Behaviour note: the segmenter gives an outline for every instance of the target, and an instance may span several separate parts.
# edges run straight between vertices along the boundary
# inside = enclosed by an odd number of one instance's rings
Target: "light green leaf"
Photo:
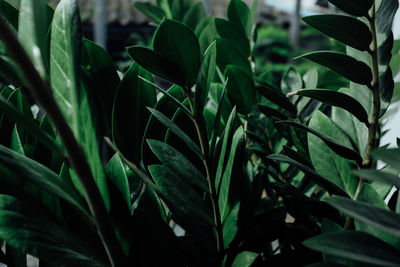
[[[232,267],[250,267],[259,255],[258,253],[247,251],[241,251],[236,257],[232,265]]]

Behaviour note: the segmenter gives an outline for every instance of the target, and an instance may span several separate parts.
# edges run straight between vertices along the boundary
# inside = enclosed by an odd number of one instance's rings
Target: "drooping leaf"
[[[375,158],[383,161],[391,165],[391,166],[395,168],[400,169],[400,149],[396,148],[392,148],[394,149],[381,149],[374,152],[373,154]]]
[[[279,154],[272,154],[274,155],[269,155],[267,158],[269,159],[287,163],[292,165],[300,169],[301,170],[311,178],[313,179],[315,183],[319,185],[329,192],[333,194],[335,194],[347,197],[348,195],[345,191],[328,179],[320,175],[312,169],[311,168],[296,161],[292,159],[287,156]]]
[[[283,93],[273,86],[267,83],[263,82],[262,84],[258,83],[256,85],[256,90],[262,95],[275,104],[276,104],[282,108],[290,112],[292,116],[291,117],[295,116],[297,114],[297,110],[295,106],[287,99]]]
[[[306,23],[327,35],[347,45],[357,49],[361,51],[367,51],[372,41],[372,35],[367,25],[363,22],[355,18],[349,16],[339,15],[314,15],[302,18]]]
[[[388,185],[395,186],[400,189],[400,177],[397,175],[392,174],[387,172],[378,170],[373,170],[361,169],[359,170],[353,170],[352,173],[363,179],[370,181],[376,181],[384,183]]]
[[[165,15],[165,14],[164,10],[152,3],[148,2],[139,2],[135,1],[133,4],[135,8],[136,8],[151,19],[157,23],[160,23],[163,18]]]
[[[372,74],[370,68],[366,64],[355,59],[351,57],[341,53],[328,51],[321,51],[317,52],[313,52],[300,56],[303,57],[331,69],[346,78],[353,82],[365,85],[369,85],[372,80]]]
[[[141,143],[147,123],[150,114],[145,106],[152,107],[156,104],[156,94],[153,86],[145,82],[137,76],[139,75],[150,79],[152,78],[150,74],[135,63],[133,63],[126,73],[117,90],[112,116],[112,133],[114,142],[124,156],[133,162],[139,162]]]
[[[372,264],[382,266],[398,266],[400,263],[400,251],[377,238],[366,233],[354,231],[344,231],[340,232],[330,233],[316,236],[303,242],[304,245],[312,249],[331,255],[354,260],[368,264]]]
[[[288,118],[288,116],[281,112],[268,106],[267,106],[260,104],[259,103],[258,107],[261,113],[262,113],[269,118],[274,117],[281,120],[287,120]]]
[[[343,0],[328,0],[337,7],[350,14],[356,16],[367,16],[368,12],[372,5],[374,1],[372,0],[355,0],[351,1]]]
[[[305,96],[333,106],[341,107],[351,113],[368,127],[369,127],[369,121],[368,114],[362,105],[356,100],[347,94],[331,90],[315,89],[302,89],[297,92],[297,95]]]

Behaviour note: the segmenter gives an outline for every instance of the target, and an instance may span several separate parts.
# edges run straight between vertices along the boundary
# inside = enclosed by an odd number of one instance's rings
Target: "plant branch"
[[[76,173],[83,187],[86,200],[92,215],[93,215],[98,233],[101,239],[112,266],[124,266],[124,256],[116,236],[109,216],[104,203],[84,154],[73,134],[71,129],[65,120],[59,108],[47,86],[41,78],[29,57],[14,34],[10,29],[5,20],[0,15],[0,37],[4,42],[8,51],[25,75],[25,81],[27,88],[36,101],[46,110],[58,133],[67,151],[69,161]]]
[[[206,137],[207,136],[202,129],[199,122],[199,118],[195,116],[194,117],[193,121],[195,125],[199,140],[202,153],[202,158],[203,164],[205,168],[208,182],[210,192],[210,196],[212,204],[214,218],[214,222],[216,227],[217,237],[217,251],[220,252],[224,249],[224,245],[222,227],[221,217],[218,202],[218,198],[215,186],[215,177],[211,173],[211,169],[209,159],[209,146],[208,141]],[[188,98],[191,112],[195,114],[194,110],[194,106],[191,98],[188,94]]]

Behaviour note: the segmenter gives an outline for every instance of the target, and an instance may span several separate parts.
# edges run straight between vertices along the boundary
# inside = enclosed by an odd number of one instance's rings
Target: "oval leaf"
[[[353,1],[345,0],[327,0],[337,7],[342,10],[352,15],[357,16],[368,16],[368,12],[372,5],[374,1],[375,0],[351,0]]]

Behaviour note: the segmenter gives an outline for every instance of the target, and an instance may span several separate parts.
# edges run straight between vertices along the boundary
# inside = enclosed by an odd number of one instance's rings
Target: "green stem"
[[[58,106],[48,88],[41,78],[25,51],[14,34],[10,29],[5,20],[0,15],[0,28],[1,38],[4,42],[10,54],[24,73],[26,81],[27,88],[36,101],[46,110],[58,133],[67,151],[69,161],[76,173],[83,188],[88,206],[95,221],[96,227],[112,266],[124,266],[124,256],[116,236],[109,216],[104,203],[84,154],[81,148],[75,138],[71,129],[65,120]]]
[[[220,252],[224,249],[224,243],[223,238],[222,225],[220,213],[217,194],[215,186],[215,177],[211,173],[209,158],[209,146],[208,141],[206,137],[207,136],[202,129],[199,122],[197,116],[193,115],[194,119],[193,120],[198,136],[202,153],[202,158],[203,164],[205,168],[210,192],[210,196],[212,204],[213,211],[214,221],[216,227],[217,237],[217,251]],[[191,112],[195,114],[194,106],[192,100],[190,96],[188,96],[189,103]]]
[[[377,130],[378,130],[381,105],[380,93],[379,74],[378,50],[377,37],[375,22],[375,1],[371,8],[370,12],[371,14],[368,18],[369,23],[372,36],[372,41],[371,48],[368,52],[372,59],[372,73],[373,79],[370,88],[372,90],[373,98],[373,108],[370,120],[370,125],[368,129],[368,141],[366,150],[366,154],[364,159],[363,166],[365,168],[371,168],[372,164],[372,152],[375,147]],[[360,177],[358,185],[355,193],[352,200],[357,200],[361,191],[362,187],[365,181]],[[348,217],[344,228],[347,229],[349,228],[352,220]]]

